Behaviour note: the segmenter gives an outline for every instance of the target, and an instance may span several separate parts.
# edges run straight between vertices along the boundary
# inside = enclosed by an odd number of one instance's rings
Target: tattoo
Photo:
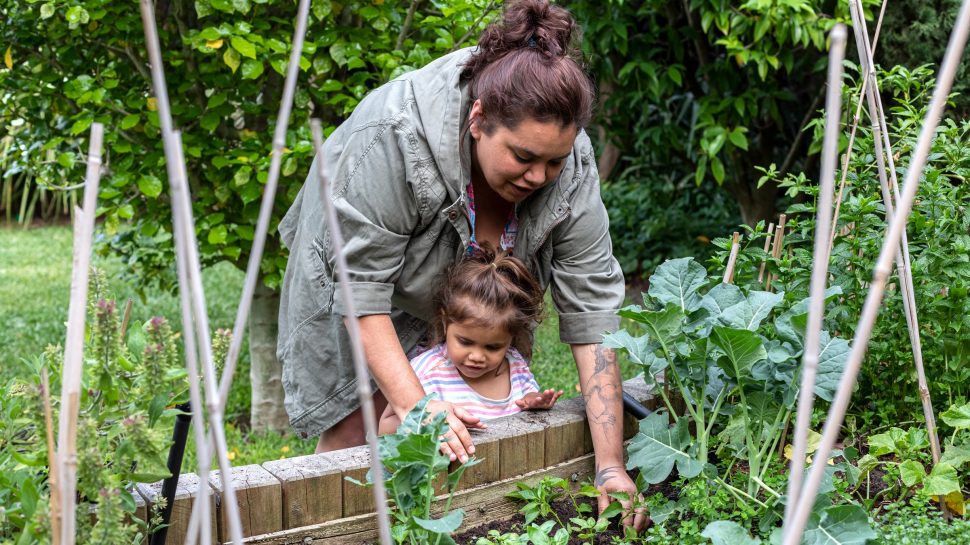
[[[618,393],[617,385],[610,383],[593,385],[591,379],[584,390],[583,395],[590,424],[596,423],[602,426],[605,432],[616,424],[618,418],[614,409],[615,404],[620,398],[621,394]]]
[[[616,476],[618,472],[623,470],[620,466],[610,466],[602,469],[601,470],[597,464],[594,480],[594,484],[598,487],[604,485],[609,480]]]
[[[615,352],[611,349],[605,347],[600,343],[593,348],[595,360],[594,373],[593,371],[594,376],[616,367],[616,359]]]

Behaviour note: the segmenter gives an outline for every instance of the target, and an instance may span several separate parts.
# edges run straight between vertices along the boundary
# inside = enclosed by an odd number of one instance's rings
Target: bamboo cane
[[[886,282],[891,270],[893,259],[901,239],[903,229],[911,211],[922,173],[965,45],[970,24],[970,0],[964,0],[945,54],[931,101],[911,160],[896,214],[885,236],[873,276],[873,280],[864,305],[847,363],[828,414],[821,439],[810,471],[792,516],[790,532],[783,540],[783,545],[798,545],[803,533],[832,449],[838,437],[874,323],[879,311]]]
[[[771,255],[776,260],[780,258],[783,250],[785,233],[785,227],[787,218],[785,214],[780,214],[778,226],[775,229],[775,233]],[[767,272],[765,280],[765,291],[771,291],[771,284],[773,277],[772,272]]]
[[[224,409],[242,345],[245,328],[259,275],[261,262],[268,230],[272,215],[290,114],[294,98],[310,5],[310,0],[300,0],[299,4],[290,57],[287,67],[287,72],[273,139],[272,157],[266,185],[264,189],[243,289],[234,324],[229,350],[227,354],[219,389],[219,399]]]
[[[51,504],[50,508],[51,528],[51,541],[53,545],[60,545],[61,512],[60,507],[61,495],[58,473],[57,455],[55,447],[51,398],[48,373],[45,366],[41,371],[41,394],[43,399],[49,467],[48,480],[49,496]]]
[[[829,239],[829,245],[828,254],[831,255],[834,243],[844,188],[846,184],[849,161],[851,157],[855,138],[861,115],[865,93],[869,83],[869,79],[864,77],[856,102],[856,106],[846,151],[843,155],[842,172],[838,191],[835,202],[835,207]],[[881,29],[886,7],[887,0],[883,0],[882,6],[876,28],[876,37],[877,39]],[[874,41],[872,51],[875,52],[875,39]]]
[[[728,261],[723,278],[723,283],[733,283],[733,278],[737,257],[739,250],[739,232],[734,232],[732,238],[732,243]]]
[[[198,342],[198,351],[201,356],[203,377],[202,386],[206,390],[205,406],[208,411],[208,419],[215,441],[217,460],[224,476],[230,475],[231,466],[229,462],[218,395],[217,379],[213,361],[208,319],[201,279],[201,267],[194,235],[195,231],[180,138],[173,127],[153,7],[151,0],[140,0],[140,7],[150,64],[166,158],[166,167],[170,184],[176,239],[180,239],[181,256],[186,268],[187,284],[180,284],[180,290],[187,290],[190,296],[194,324]],[[231,478],[223,478],[223,498],[232,542],[242,543],[242,532],[237,499]],[[208,479],[208,460],[199,458],[200,494],[205,498],[204,490]],[[203,543],[208,543],[208,532],[202,532]],[[202,411],[202,405],[194,405],[194,413]],[[197,443],[197,449],[203,443]]]
[[[920,397],[928,432],[933,462],[938,463],[941,457],[941,449],[936,427],[935,416],[926,378],[921,342],[917,308],[907,233],[904,227],[902,236],[900,252],[897,258],[897,267],[900,279],[900,287],[908,320],[909,329],[917,375]],[[866,71],[872,82],[868,96],[872,115],[880,123],[886,160],[889,164],[889,172],[893,198],[899,203],[899,188],[891,144],[889,140],[888,129],[875,74],[874,61],[867,39],[866,23],[856,0],[850,0],[850,10],[859,20],[860,31],[858,37],[860,54],[864,59],[863,65],[869,67]],[[888,189],[883,191],[887,210],[887,217],[891,218],[894,213]],[[946,514],[946,506],[941,497],[941,504]],[[877,158],[882,161],[884,156],[877,154]]]
[[[126,335],[127,329],[129,325],[130,318],[133,305],[133,300],[129,297],[126,303],[122,321],[120,331],[120,337],[123,341]]]
[[[193,516],[197,515],[204,520],[210,520],[209,503],[203,492],[207,487],[212,449],[206,438],[205,413],[199,408],[204,407],[198,360],[199,349],[197,345],[195,322],[192,313],[191,291],[189,278],[186,242],[187,238],[183,232],[182,207],[175,204],[178,199],[175,194],[181,189],[172,188],[173,211],[173,228],[176,250],[176,264],[185,357],[189,383],[190,402],[192,406],[192,425],[198,463],[197,473],[200,477],[200,493],[193,505]],[[195,543],[198,533],[198,527],[194,531],[190,528],[186,538],[188,543]],[[174,134],[166,137],[174,141],[168,145],[173,149],[180,146],[180,141]],[[201,543],[207,545],[212,541],[208,531],[202,531]]]
[[[60,483],[61,534],[60,543],[64,545],[73,545],[75,541],[76,524],[77,450],[77,425],[83,369],[83,355],[90,260],[98,191],[100,181],[103,126],[99,123],[93,123],[91,127],[83,203],[85,208],[75,212],[73,266],[61,393],[61,409],[59,417],[58,450],[58,461],[60,467],[57,473]]]
[[[371,458],[371,473],[380,536],[382,545],[392,545],[382,467],[377,442],[376,418],[371,389],[369,374],[365,359],[359,326],[359,319],[355,312],[355,306],[351,290],[342,236],[330,194],[329,184],[324,172],[323,142],[321,125],[319,119],[311,119],[311,128],[316,158],[317,178],[336,260],[336,269],[342,296],[346,310],[345,321],[351,342],[354,366],[357,379],[357,391],[360,401],[366,436]]]
[[[763,250],[765,254],[768,254],[773,238],[773,234],[775,229],[775,224],[773,223],[769,223],[765,238],[764,246]],[[762,283],[763,279],[767,261],[768,260],[764,259],[761,264],[759,269],[758,280],[757,278],[758,283]]]
[[[840,129],[842,64],[847,40],[847,32],[844,25],[838,24],[830,32],[831,44],[828,63],[828,86],[826,102],[826,120],[816,217],[813,263],[810,290],[810,303],[802,364],[802,372],[796,421],[793,431],[793,451],[790,468],[787,497],[791,499],[799,498],[807,448],[807,433],[810,425],[819,357],[820,336],[825,304],[825,292],[828,273],[829,257],[826,237],[832,217],[832,205]],[[795,506],[792,500],[786,504],[784,522],[788,521]]]

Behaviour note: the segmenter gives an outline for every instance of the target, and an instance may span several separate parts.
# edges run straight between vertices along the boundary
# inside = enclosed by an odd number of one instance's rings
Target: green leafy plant
[[[621,315],[641,325],[645,334],[636,337],[624,330],[605,337],[605,344],[626,351],[633,361],[643,366],[645,380],[657,388],[668,414],[654,413],[641,422],[640,433],[631,441],[629,467],[639,468],[646,483],[665,481],[675,465],[681,477],[698,476],[709,462],[711,447],[732,452],[732,458],[746,461],[749,478],[744,493],[752,499],[760,489],[785,422],[789,419],[797,391],[796,370],[803,345],[801,329],[807,312],[807,300],[790,305],[769,324],[766,320],[785,300],[785,294],[743,290],[735,285],[719,283],[706,290],[712,282],[702,266],[689,257],[663,263],[653,275],[643,303],[648,307],[632,306],[620,311]],[[816,395],[829,400],[848,353],[848,343],[823,331]],[[685,405],[684,415],[677,411],[669,393],[676,390]],[[668,425],[668,417],[674,420],[673,428]],[[657,381],[662,372],[666,381]]]
[[[379,450],[383,466],[385,483],[388,495],[392,501],[391,514],[393,518],[392,537],[396,543],[406,543],[410,545],[441,545],[454,544],[451,534],[461,525],[464,515],[463,509],[450,510],[451,501],[459,481],[465,470],[481,461],[473,458],[448,474],[444,484],[447,495],[441,517],[433,519],[432,506],[436,496],[436,485],[439,474],[447,472],[450,462],[449,457],[439,451],[439,438],[449,429],[443,412],[430,417],[426,406],[431,396],[427,396],[418,403],[405,418],[396,433],[379,437]],[[364,487],[365,483],[348,478],[352,482]],[[372,485],[372,475],[369,471],[367,485]]]
[[[186,399],[186,373],[179,356],[177,338],[164,318],[154,317],[122,338],[119,311],[107,291],[103,274],[96,271],[91,275],[91,293],[77,435],[77,539],[78,543],[132,543],[142,538],[158,520],[142,521],[135,516],[136,503],[129,485],[134,482],[154,482],[169,475],[164,460],[175,410],[170,407]],[[42,368],[51,375],[50,392],[56,427],[63,352],[54,345],[30,362],[30,374],[7,382],[0,409],[0,505],[4,505],[0,521],[0,541],[15,540],[18,545],[50,540],[49,489],[47,479],[48,454],[43,400],[39,387]]]

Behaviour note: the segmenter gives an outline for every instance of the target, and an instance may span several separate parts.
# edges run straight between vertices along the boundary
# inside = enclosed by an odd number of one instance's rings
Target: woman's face
[[[483,117],[480,101],[476,100],[472,107],[470,131],[474,140],[472,148],[473,171],[487,182],[488,186],[507,202],[518,203],[539,189],[549,184],[557,178],[572,150],[577,133],[575,126],[562,127],[557,121],[540,122],[530,118],[523,120],[513,131],[493,121],[493,134],[486,134],[477,121]]]

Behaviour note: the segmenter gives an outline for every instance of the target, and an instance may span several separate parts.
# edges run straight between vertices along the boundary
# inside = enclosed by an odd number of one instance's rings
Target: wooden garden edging
[[[333,452],[271,461],[258,465],[234,467],[232,472],[245,542],[276,545],[312,543],[324,539],[328,544],[359,543],[378,539],[373,496],[370,490],[347,481],[345,476],[364,481],[370,465],[368,446],[362,446]],[[546,476],[558,476],[578,482],[593,475],[594,460],[583,400],[579,397],[559,402],[552,411],[525,412],[489,422],[488,430],[474,432],[477,457],[484,460],[464,473],[451,507],[465,509],[465,528],[513,515],[519,506],[504,496],[514,490],[516,481],[534,483]],[[200,495],[198,475],[188,473],[180,476],[166,545],[184,544],[194,500]],[[221,543],[230,540],[221,499],[221,472],[213,471],[205,491],[210,503],[212,516],[208,526],[214,541]],[[641,377],[624,382],[623,389],[652,410],[657,405]],[[148,507],[160,497],[161,482],[148,485],[140,484],[135,488]],[[632,437],[637,429],[637,420],[624,414],[624,438]]]

